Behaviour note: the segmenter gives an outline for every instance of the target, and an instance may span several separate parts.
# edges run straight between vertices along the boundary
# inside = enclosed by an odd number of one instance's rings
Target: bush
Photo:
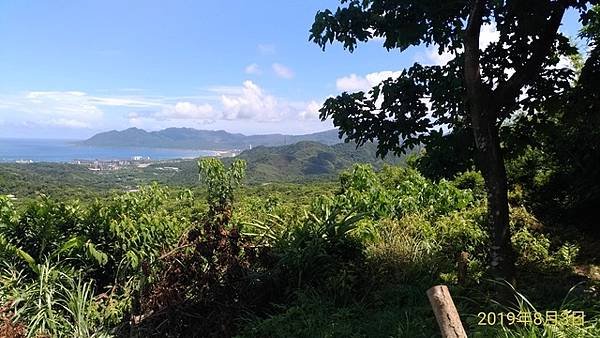
[[[537,234],[524,227],[516,232],[512,238],[512,243],[519,255],[519,260],[521,264],[534,265],[545,270],[558,270],[571,269],[579,251],[579,246],[569,243],[565,243],[552,253],[551,248],[551,241],[543,234]]]
[[[25,205],[23,211],[18,211],[5,199],[0,199],[0,255],[12,268],[3,271],[3,279],[10,280],[15,275],[19,276],[19,285],[5,284],[0,291],[6,294],[2,304],[12,304],[10,308],[32,335],[46,331],[53,336],[88,336],[88,331],[101,333],[100,327],[110,327],[122,321],[124,316],[131,310],[133,296],[143,284],[152,281],[149,269],[163,251],[176,243],[184,230],[189,227],[189,212],[183,207],[190,204],[191,194],[170,195],[168,189],[155,186],[143,188],[139,192],[120,195],[104,201],[97,200],[89,205],[83,205],[78,202],[57,202],[46,197],[42,197]],[[93,307],[98,318],[81,318],[82,304],[71,302],[68,297],[84,297],[85,306]],[[52,304],[45,308],[36,308],[34,296],[39,296],[40,289],[46,292]],[[30,292],[33,298],[22,300],[20,294]],[[172,203],[181,208],[178,212],[171,212]],[[102,302],[94,297],[103,294]],[[73,326],[72,320],[78,321],[77,327]],[[22,291],[6,293],[10,289]],[[91,326],[84,327],[84,322]]]
[[[483,177],[480,172],[474,171],[466,171],[456,175],[452,182],[456,187],[462,190],[470,190],[473,194],[474,198],[478,200],[482,200],[486,197],[485,182]]]

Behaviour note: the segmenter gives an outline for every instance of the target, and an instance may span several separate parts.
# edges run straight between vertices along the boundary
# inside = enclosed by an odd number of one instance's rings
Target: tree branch
[[[464,38],[465,54],[465,67],[464,71],[465,77],[465,86],[471,99],[480,95],[483,89],[481,81],[480,66],[480,52],[479,48],[480,30],[483,23],[483,13],[485,6],[485,0],[474,0],[469,16]]]
[[[531,56],[528,61],[522,64],[522,66],[515,69],[515,73],[505,82],[501,83],[496,89],[493,94],[496,106],[500,107],[509,103],[517,97],[525,84],[540,71],[544,60],[547,58],[554,41],[563,16],[567,6],[565,1],[558,1],[556,7],[541,34],[539,39],[534,43]]]

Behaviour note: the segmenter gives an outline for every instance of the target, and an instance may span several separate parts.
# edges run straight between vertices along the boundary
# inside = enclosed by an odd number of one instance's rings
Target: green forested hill
[[[330,146],[316,142],[304,141],[290,145],[273,147],[260,146],[243,152],[234,158],[245,160],[247,164],[247,171],[246,182],[253,184],[273,182],[299,182],[335,179],[342,170],[349,168],[356,163],[370,163],[376,168],[382,167],[384,163],[397,164],[402,162],[402,158],[390,156],[383,160],[376,157],[376,144],[368,143],[358,148],[353,144],[340,143]],[[195,160],[190,160],[172,164],[173,167],[181,168],[178,173],[163,173],[160,180],[170,185],[194,185],[198,181],[197,164]],[[233,162],[233,158],[224,158],[226,164]],[[149,171],[155,170],[159,164],[148,167]]]
[[[320,143],[305,141],[291,145],[278,147],[257,147],[251,150],[245,151],[237,157],[246,161],[249,181],[258,182],[277,181],[294,182],[324,178],[334,178],[341,170],[351,167],[353,163],[372,163],[377,169],[385,163],[398,163],[402,160],[397,157],[389,157],[385,161],[375,157],[376,145],[369,143],[357,149],[355,144],[340,143],[332,146],[328,146]]]
[[[101,192],[107,192],[112,189],[122,190],[131,188],[151,181],[144,177],[143,171],[138,169],[130,169],[115,171],[93,172],[80,165],[56,163],[40,163],[28,164],[0,163],[0,195],[7,194],[14,195],[19,198],[36,195],[41,193],[57,197],[64,196],[79,197],[96,196]]]
[[[0,194],[12,194],[21,197],[44,193],[54,195],[66,195],[75,193],[79,195],[90,195],[98,191],[107,191],[113,189],[126,190],[155,181],[173,186],[184,186],[189,187],[198,185],[198,169],[196,160],[183,160],[170,163],[155,163],[145,168],[129,167],[122,170],[93,172],[80,165],[49,163],[19,164],[0,164]],[[384,163],[396,164],[401,162],[402,158],[390,156],[384,161],[375,157],[376,144],[368,143],[358,148],[353,144],[340,143],[331,146],[316,142],[304,141],[290,145],[274,147],[259,146],[243,152],[236,157],[247,161],[247,183],[256,184],[271,182],[300,182],[335,179],[341,170],[349,168],[355,163],[369,163],[379,169]],[[225,158],[225,162],[230,163],[234,158]],[[164,170],[166,166],[180,170]]]

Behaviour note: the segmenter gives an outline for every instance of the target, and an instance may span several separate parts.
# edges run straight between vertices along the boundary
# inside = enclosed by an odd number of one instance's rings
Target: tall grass
[[[508,288],[514,295],[514,303],[506,305],[496,301],[491,301],[497,305],[495,308],[506,313],[523,314],[527,317],[533,318],[537,312],[543,319],[540,324],[518,322],[511,325],[506,324],[488,327],[484,326],[473,326],[473,337],[498,337],[515,338],[520,337],[535,338],[539,337],[562,338],[591,338],[600,337],[600,319],[597,312],[587,307],[583,307],[580,297],[573,296],[573,293],[585,283],[580,283],[573,286],[567,293],[558,307],[550,309],[543,309],[536,307],[530,299],[512,285],[506,282],[489,281],[492,283],[498,284],[502,287]],[[559,315],[557,321],[545,322],[546,310],[558,313]],[[585,316],[581,321],[577,319],[579,315],[574,313],[574,311],[583,311]]]
[[[2,302],[11,302],[13,314],[11,322],[25,325],[27,332],[25,337],[74,337],[78,338],[89,337],[110,337],[109,333],[102,327],[102,322],[98,310],[97,300],[94,296],[94,290],[92,282],[83,282],[80,278],[74,277],[60,270],[58,266],[47,261],[38,266],[38,275],[32,279],[26,278],[24,273],[11,266],[4,266],[1,271],[2,289],[13,291],[9,294],[2,294]],[[11,290],[6,286],[12,285]]]

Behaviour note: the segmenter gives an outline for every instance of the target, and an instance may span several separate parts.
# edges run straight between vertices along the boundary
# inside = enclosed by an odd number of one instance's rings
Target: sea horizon
[[[0,140],[0,163],[32,162],[65,163],[71,163],[75,161],[104,161],[131,160],[136,157],[153,160],[166,160],[185,159],[216,155],[218,152],[214,150],[146,147],[111,147],[93,146],[77,144],[84,140],[78,139],[30,138],[2,138]]]

